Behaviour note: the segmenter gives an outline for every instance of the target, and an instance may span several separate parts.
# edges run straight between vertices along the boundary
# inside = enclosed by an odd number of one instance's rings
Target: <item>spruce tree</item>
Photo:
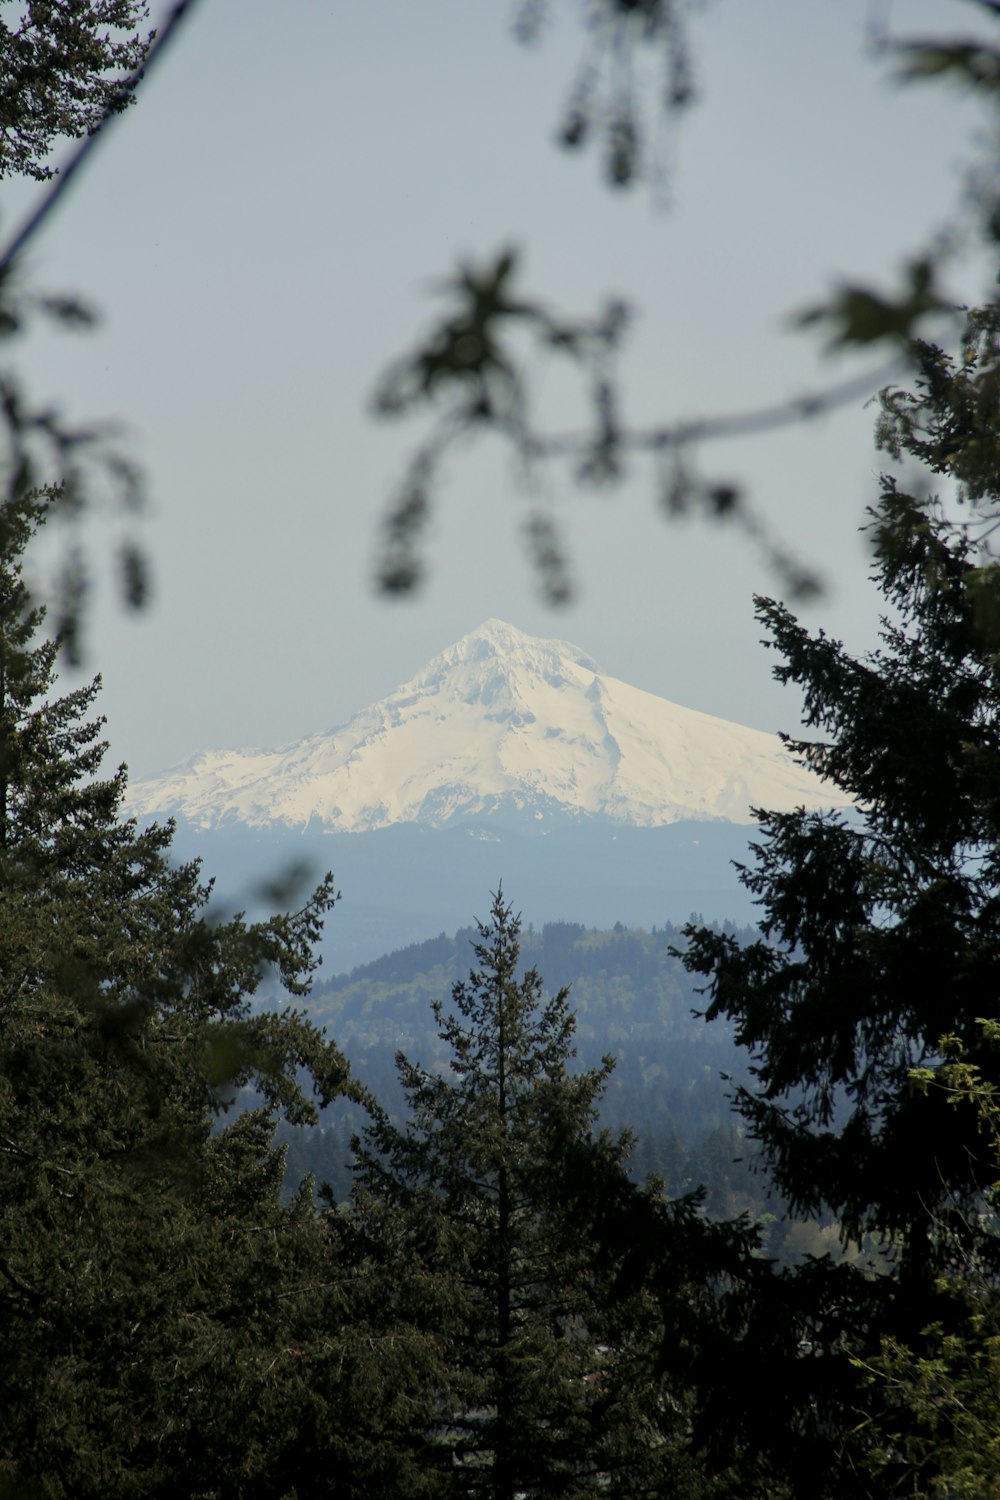
[[[441,1351],[439,1407],[427,1460],[443,1493],[497,1497],[657,1492],[678,1479],[684,1412],[655,1374],[660,1338],[656,1304],[643,1287],[615,1296],[620,1260],[602,1257],[597,1226],[601,1208],[642,1195],[628,1182],[625,1161],[631,1141],[595,1131],[596,1105],[613,1063],[588,1071],[572,1071],[574,1022],[565,990],[547,997],[537,971],[519,972],[519,920],[499,890],[474,948],[477,966],[453,988],[451,1009],[435,1002],[434,1015],[450,1054],[450,1076],[424,1070],[401,1054],[396,1061],[410,1116],[401,1126],[380,1109],[358,1150],[358,1180],[351,1216],[374,1254],[394,1238],[385,1284],[392,1317],[433,1330]],[[659,1201],[655,1185],[644,1196]]]
[[[755,1059],[756,1085],[739,1091],[737,1102],[779,1188],[798,1213],[835,1215],[847,1242],[879,1252],[869,1271],[819,1263],[776,1287],[779,1301],[797,1306],[806,1357],[791,1361],[784,1379],[800,1384],[797,1422],[812,1435],[811,1469],[796,1476],[802,1494],[960,1493],[943,1432],[947,1399],[911,1377],[912,1402],[900,1398],[903,1368],[941,1378],[957,1347],[981,1370],[996,1329],[995,1279],[1000,1267],[991,1200],[998,1173],[995,1140],[978,1111],[946,1082],[958,1059],[982,1089],[1000,1085],[995,1025],[1000,968],[1000,575],[991,547],[1000,491],[996,417],[1000,343],[995,313],[970,315],[964,357],[958,364],[933,345],[917,347],[920,375],[915,391],[884,392],[878,438],[895,456],[915,460],[949,487],[942,501],[886,473],[872,518],[876,579],[889,607],[880,650],[860,660],[822,633],[813,637],[778,602],[760,600],[759,615],[783,660],[775,675],[804,689],[809,738],[789,742],[799,757],[856,800],[856,814],[763,813],[754,859],[741,877],[760,905],[760,937],[747,947],[722,933],[690,928],[686,963],[708,978],[708,1017],[727,1016]]]

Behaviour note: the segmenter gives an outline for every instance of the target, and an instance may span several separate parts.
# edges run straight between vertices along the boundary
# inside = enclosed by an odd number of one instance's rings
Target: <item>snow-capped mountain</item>
[[[413,822],[434,826],[502,814],[537,820],[599,818],[642,828],[695,819],[749,823],[751,805],[775,809],[842,805],[845,799],[792,759],[777,737],[685,708],[606,675],[589,656],[565,641],[534,638],[503,622],[491,619],[430,661],[416,676],[343,726],[273,750],[209,750],[130,789],[130,810],[137,814],[179,815],[203,829],[233,822],[258,829],[275,826],[353,833]]]

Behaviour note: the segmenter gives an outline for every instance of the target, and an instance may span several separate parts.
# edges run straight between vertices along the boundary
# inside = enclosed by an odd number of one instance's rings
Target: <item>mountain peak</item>
[[[503,621],[490,619],[433,658],[416,676],[339,728],[272,751],[205,752],[172,771],[132,787],[129,800],[136,813],[176,813],[205,828],[229,819],[256,827],[279,823],[350,832],[415,822],[438,826],[459,820],[496,817],[542,821],[599,817],[634,826],[656,826],[693,818],[749,823],[752,805],[782,810],[843,804],[844,799],[793,760],[778,738],[681,707],[608,676],[591,657],[569,642],[532,637]]]
[[[401,691],[418,687],[422,688],[470,667],[475,672],[484,672],[494,665],[506,675],[521,673],[539,676],[554,686],[562,686],[565,680],[564,664],[568,662],[592,674],[600,674],[601,669],[591,657],[570,642],[535,637],[502,620],[491,618],[432,659]]]

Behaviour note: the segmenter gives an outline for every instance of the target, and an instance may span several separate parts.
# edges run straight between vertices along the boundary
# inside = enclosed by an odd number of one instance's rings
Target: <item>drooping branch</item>
[[[889,344],[892,356],[859,375],[784,400],[733,411],[643,425],[630,423],[624,414],[616,366],[631,316],[624,302],[611,298],[595,316],[572,320],[514,291],[517,253],[505,248],[491,264],[462,267],[442,288],[450,304],[420,346],[391,364],[376,388],[373,407],[380,417],[430,416],[431,430],[413,454],[383,524],[377,583],[385,593],[413,592],[423,577],[422,542],[445,461],[463,443],[488,434],[500,438],[514,457],[522,486],[533,498],[526,530],[531,557],[549,603],[563,603],[571,594],[570,570],[560,529],[550,508],[539,502],[541,470],[564,469],[575,483],[609,488],[620,484],[636,461],[646,464],[661,507],[670,515],[693,511],[734,520],[763,554],[792,597],[802,599],[821,588],[817,570],[802,563],[772,531],[739,482],[704,473],[696,458],[707,444],[783,431],[870,397],[911,368],[912,331],[929,316],[955,318],[936,288],[931,264],[919,261],[898,300],[845,285],[827,306],[810,310],[801,321],[828,323],[838,344]],[[576,430],[546,431],[535,421],[531,395],[540,367],[554,359],[581,385],[588,417]]]

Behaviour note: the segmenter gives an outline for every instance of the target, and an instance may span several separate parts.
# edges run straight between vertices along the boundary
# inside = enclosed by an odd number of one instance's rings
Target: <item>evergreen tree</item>
[[[359,1495],[391,1491],[399,1466],[392,1425],[420,1408],[422,1342],[410,1339],[405,1364],[391,1372],[380,1360],[362,1320],[366,1288],[344,1257],[336,1214],[320,1215],[308,1183],[290,1204],[282,1200],[283,1153],[273,1145],[274,1120],[307,1121],[336,1093],[355,1090],[340,1052],[298,1013],[250,1008],[263,977],[274,969],[294,994],[309,986],[312,943],[334,894],[328,877],[298,911],[258,923],[212,920],[197,865],[170,865],[170,828],[139,829],[120,813],[125,771],[100,780],[100,720],[88,719],[97,684],[60,698],[53,689],[54,643],[34,640],[43,618],[26,597],[20,555],[45,513],[44,499],[28,496],[0,514],[0,1320],[4,1333],[0,1380],[0,1492],[58,1497]],[[256,1108],[234,1114],[226,1104],[242,1087],[253,1089]],[[361,1406],[379,1436],[362,1445],[356,1439]]]
[[[911,1378],[912,1402],[900,1398],[902,1368],[939,1376],[961,1347],[969,1370],[991,1368],[990,1321],[1000,1261],[992,1214],[986,1212],[997,1173],[995,1143],[980,1116],[948,1087],[932,1086],[957,1057],[982,1086],[1000,1082],[993,1022],[1000,983],[1000,572],[989,547],[1000,489],[995,412],[1000,365],[997,318],[992,311],[970,316],[964,359],[957,365],[933,345],[917,347],[921,376],[915,392],[887,391],[878,434],[883,445],[958,486],[965,517],[885,475],[873,522],[877,579],[893,613],[883,621],[883,649],[861,661],[822,634],[812,637],[778,603],[760,601],[760,615],[784,661],[775,674],[804,688],[807,725],[824,739],[790,742],[799,756],[857,801],[857,814],[764,813],[755,863],[741,875],[761,906],[761,937],[745,948],[725,934],[690,928],[686,963],[709,978],[709,1017],[728,1016],[755,1059],[756,1085],[739,1091],[738,1103],[781,1191],[800,1213],[834,1213],[847,1240],[881,1247],[876,1273],[822,1265],[807,1268],[780,1292],[799,1303],[812,1360],[799,1359],[799,1419],[819,1443],[828,1438],[827,1488],[817,1487],[816,1471],[800,1474],[801,1493],[969,1493],[955,1487],[955,1446],[943,1438],[949,1406]],[[871,1411],[878,1390],[885,1391],[885,1421]]]
[[[595,1105],[612,1065],[571,1073],[573,1022],[565,991],[545,997],[538,972],[519,973],[519,921],[499,891],[474,948],[478,966],[452,990],[452,1010],[435,1003],[434,1014],[450,1052],[450,1077],[426,1071],[399,1054],[398,1066],[411,1117],[400,1127],[379,1110],[359,1150],[354,1222],[373,1247],[396,1235],[395,1265],[413,1272],[392,1314],[433,1328],[441,1344],[440,1406],[429,1458],[443,1492],[494,1496],[646,1493],[676,1479],[683,1464],[676,1450],[686,1417],[655,1376],[658,1341],[655,1302],[641,1289],[628,1297],[612,1297],[614,1277],[596,1246],[594,1204],[585,1212],[581,1180],[625,1197],[634,1194],[623,1167],[630,1140],[594,1134]]]

